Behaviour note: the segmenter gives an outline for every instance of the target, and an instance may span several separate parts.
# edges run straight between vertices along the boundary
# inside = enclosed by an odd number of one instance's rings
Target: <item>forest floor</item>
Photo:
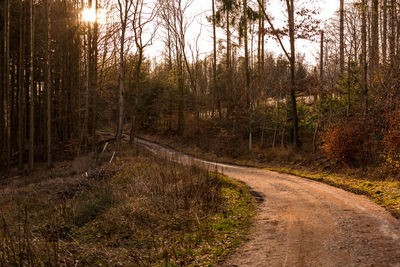
[[[111,143],[104,153],[79,157],[71,161],[56,162],[54,168],[50,169],[40,165],[31,173],[23,173],[0,181],[0,266],[165,266],[198,265],[206,266],[223,262],[246,238],[255,210],[255,204],[248,187],[238,182],[193,166],[184,166],[151,154],[145,150],[125,144],[117,155],[113,157],[114,148]]]
[[[389,213],[364,196],[357,195],[323,183],[286,174],[282,174],[263,169],[217,163],[200,160],[167,147],[141,139],[137,139],[139,144],[158,154],[162,154],[176,161],[184,163],[190,162],[199,164],[208,169],[215,170],[245,183],[254,191],[259,203],[254,225],[247,243],[243,246],[223,265],[228,266],[400,266],[400,222]]]

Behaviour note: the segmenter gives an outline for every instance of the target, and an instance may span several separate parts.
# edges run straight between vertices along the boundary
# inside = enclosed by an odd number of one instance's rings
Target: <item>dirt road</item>
[[[400,266],[400,222],[384,210],[365,197],[357,195],[320,183],[293,176],[258,169],[219,164],[198,160],[158,145],[142,140],[138,140],[139,144],[146,147],[158,154],[162,154],[176,161],[188,163],[193,162],[212,169],[217,168],[226,175],[246,183],[255,191],[259,201],[258,211],[253,228],[248,240],[223,266]]]

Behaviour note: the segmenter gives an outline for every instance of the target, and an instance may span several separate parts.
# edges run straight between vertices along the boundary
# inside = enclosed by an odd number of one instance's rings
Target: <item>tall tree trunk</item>
[[[284,140],[285,142],[286,129],[289,116],[289,104],[288,97],[286,94],[286,106],[285,121],[282,129],[281,138],[281,149],[283,150],[285,146]]]
[[[51,113],[51,96],[52,92],[51,87],[52,89],[51,82],[51,67],[50,62],[51,46],[51,24],[50,20],[51,8],[51,0],[47,0],[47,40],[46,63],[46,92],[47,100],[46,98],[47,105],[46,103],[47,111],[47,148],[47,164],[49,168],[52,164],[52,139],[51,122],[52,118]]]
[[[371,48],[372,55],[371,64],[371,70],[373,74],[377,69],[379,64],[379,50],[380,52],[379,45],[379,1],[377,0],[372,0],[372,22],[371,37],[372,41]]]
[[[125,78],[124,69],[124,55],[125,33],[126,25],[122,25],[121,35],[120,54],[120,65],[119,86],[119,111],[118,124],[118,128],[116,138],[118,148],[119,147],[121,143],[122,131],[123,131],[124,111],[124,82]]]
[[[363,97],[363,106],[364,104],[363,110],[364,116],[366,116],[368,109],[368,94],[367,73],[367,69],[368,71],[367,64],[367,35],[366,14],[366,2],[367,1],[363,0],[361,1],[362,23],[362,30],[361,28],[362,36],[362,57],[361,59],[363,72],[362,70],[362,75]]]
[[[177,82],[179,98],[178,96],[178,132],[181,136],[183,134],[184,130],[185,117],[184,116],[184,80],[182,52],[179,49],[178,44],[176,44],[176,49],[178,74],[178,78]]]
[[[82,137],[84,152],[87,152],[89,139],[89,114],[90,110],[89,103],[91,82],[92,76],[91,78],[91,73],[92,67],[91,69],[92,57],[92,25],[90,21],[87,22],[87,28],[88,32],[87,35],[86,58],[85,85],[85,106],[84,121]],[[88,4],[89,8],[92,8],[92,0],[89,0]]]
[[[220,103],[220,95],[217,88],[217,52],[216,27],[215,0],[212,0],[212,13],[213,19],[212,24],[213,22],[213,80],[212,107],[212,115],[214,118],[215,108],[215,103],[217,102],[219,107]],[[221,116],[220,112],[219,111],[219,116]]]
[[[259,17],[260,15],[259,22],[259,33],[258,37],[259,41],[259,49],[258,54],[259,52],[258,58],[259,62],[257,63],[259,64],[258,77],[259,86],[261,86],[264,80],[263,78],[264,72],[264,66],[265,62],[264,53],[265,52],[264,45],[265,37],[264,26],[265,19],[264,15],[263,10],[265,4],[265,0],[262,0],[259,4]],[[265,106],[264,119],[261,135],[261,148],[264,148],[265,142],[264,143],[265,126],[267,118],[267,109]],[[275,128],[274,135],[273,147],[275,147],[276,134],[277,130]],[[279,108],[278,110],[278,118],[279,116]],[[267,104],[265,101],[265,105]],[[278,102],[279,104],[279,99]]]
[[[11,129],[10,110],[11,105],[9,97],[11,92],[10,83],[10,0],[5,0],[4,19],[4,26],[5,30],[4,43],[5,56],[4,65],[4,72],[5,76],[4,81],[5,84],[4,89],[4,94],[3,98],[4,104],[3,103],[4,109],[4,116],[5,138],[6,157],[7,167],[7,173],[10,169],[11,145]]]
[[[261,71],[262,75],[265,67],[265,31],[264,33],[265,27],[265,17],[262,11],[262,10],[265,5],[265,0],[262,0],[261,5],[262,5],[261,12],[261,33],[262,31],[261,40]]]
[[[5,105],[4,107],[5,101],[4,99],[5,95],[6,88],[5,79],[5,55],[6,53],[4,43],[5,45],[6,35],[6,27],[4,27],[4,21],[3,20],[3,24],[1,38],[1,44],[2,52],[0,55],[0,65],[1,69],[0,73],[1,77],[0,86],[1,86],[0,97],[0,166],[1,170],[4,170],[6,166],[4,165],[6,160],[5,156],[6,148],[6,141],[5,126],[4,113]],[[6,3],[7,2],[3,1],[3,9],[5,13],[6,7]],[[4,17],[1,18],[5,18],[5,15]],[[2,174],[1,171],[0,174]]]
[[[119,107],[118,126],[117,130],[116,137],[117,148],[119,149],[121,142],[122,134],[123,130],[124,116],[124,95],[125,87],[124,89],[125,77],[125,64],[124,60],[125,46],[125,37],[128,20],[133,2],[132,0],[123,0],[125,4],[122,4],[122,0],[118,0],[119,12],[121,28],[120,43],[120,60],[119,64],[120,69],[119,78]]]
[[[324,91],[323,90],[324,74],[324,32],[322,29],[321,34],[320,53],[320,92]],[[317,103],[315,101],[314,107],[317,112],[317,121],[316,125],[314,129],[313,139],[312,143],[313,153],[315,153],[316,149],[316,140],[320,125],[320,108],[319,108]]]
[[[249,149],[250,151],[252,148],[252,98],[252,94],[250,84],[250,76],[249,65],[248,32],[248,28],[247,7],[247,0],[243,0],[243,19],[244,23],[243,27],[244,27],[243,31],[244,35],[244,39],[245,61],[245,84],[246,88],[245,89],[248,96],[248,100],[249,120],[249,137],[248,141]]]
[[[395,10],[396,6],[396,2],[395,0],[391,0],[391,4],[390,11],[391,14],[390,29],[391,27],[389,41],[390,63],[392,68],[394,67],[395,63],[395,56],[396,52],[395,48],[396,30],[396,21],[397,19],[395,15],[396,14]]]
[[[230,14],[228,10],[226,12],[226,17],[227,23],[226,21],[227,39],[227,73],[228,89],[229,97],[228,95],[229,100],[228,107],[228,112],[227,116],[229,117],[230,116],[232,112],[233,98],[233,92],[232,75],[231,56],[231,42],[230,23]]]
[[[19,156],[18,165],[20,169],[22,169],[24,152],[25,152],[24,145],[25,122],[24,115],[25,98],[24,91],[24,78],[23,80],[24,74],[24,47],[25,25],[25,14],[24,1],[20,1],[20,22],[19,27],[20,25],[19,48],[19,56],[18,79],[18,83],[19,97],[18,106],[19,104],[18,113],[18,146]]]
[[[382,60],[383,66],[386,66],[387,54],[387,0],[383,0],[383,17],[382,36]]]
[[[142,47],[138,47],[138,57],[137,64],[135,70],[135,86],[134,84],[135,90],[135,103],[134,110],[132,116],[131,128],[130,135],[130,144],[132,144],[134,139],[135,133],[135,128],[136,124],[137,116],[139,101],[140,78],[140,75],[143,58],[143,49]]]
[[[396,29],[395,34],[395,42],[396,52],[396,56],[395,60],[397,65],[399,63],[400,51],[400,41],[399,43],[400,37],[400,21],[398,17],[398,1],[395,1],[394,10],[395,26]]]
[[[91,141],[91,150],[95,150],[96,142],[97,134],[96,136],[97,120],[97,107],[98,85],[98,53],[99,31],[99,23],[98,18],[99,0],[94,0],[94,6],[96,17],[93,27],[92,36],[91,53],[92,51],[91,60],[92,58],[91,65],[91,84],[90,88],[91,88],[90,94],[89,105],[90,110],[89,117],[89,133]]]
[[[98,68],[97,64],[98,60],[98,45],[97,47],[99,36],[99,25],[97,20],[98,14],[98,0],[94,0],[94,7],[96,16],[96,20],[94,21],[93,26],[91,37],[91,46],[90,44],[91,52],[90,73],[90,77],[89,106],[89,115],[88,134],[90,138],[90,144],[91,150],[95,150],[96,140],[96,127],[97,123],[96,114],[96,106],[95,102],[98,91],[97,90],[97,82]]]
[[[293,136],[294,146],[297,150],[301,145],[299,136],[298,119],[297,108],[297,104],[295,90],[295,66],[296,60],[295,55],[296,57],[295,46],[295,36],[294,13],[294,0],[286,0],[288,14],[289,30],[290,46],[291,50],[290,59],[290,90],[291,102],[292,112],[293,132]]]
[[[263,14],[261,4],[262,6],[264,0],[260,3],[259,4],[259,16],[258,23],[259,21],[258,30],[258,37],[257,58],[258,76],[258,82],[261,83],[261,79],[262,59],[261,60],[262,55],[260,54],[262,54],[261,49],[262,51],[262,36],[264,35],[263,28]]]
[[[30,0],[30,61],[29,65],[30,69],[29,84],[30,112],[30,117],[29,124],[30,128],[29,135],[30,139],[29,144],[29,163],[30,169],[34,169],[34,165],[35,133],[35,101],[34,78],[34,72],[33,74],[34,68],[33,64],[34,50],[34,19],[33,10],[34,12],[33,4],[33,0]]]
[[[343,76],[344,72],[344,0],[340,0],[340,75]]]
[[[321,84],[320,88],[321,92],[323,90],[324,72],[324,39],[324,31],[321,31],[321,35],[320,52],[320,84]]]

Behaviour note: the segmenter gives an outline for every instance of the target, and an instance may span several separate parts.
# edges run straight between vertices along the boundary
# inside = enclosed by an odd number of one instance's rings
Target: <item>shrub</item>
[[[358,117],[353,117],[344,119],[328,127],[322,134],[322,139],[323,143],[322,147],[328,158],[337,162],[342,163],[348,166],[364,166],[373,161],[376,150],[377,143],[373,137],[375,128],[373,121]]]
[[[386,161],[390,167],[399,172],[400,170],[400,110],[396,110],[388,113],[386,121],[387,121],[387,129],[383,131],[384,136],[383,140],[383,144],[385,149],[385,153]]]

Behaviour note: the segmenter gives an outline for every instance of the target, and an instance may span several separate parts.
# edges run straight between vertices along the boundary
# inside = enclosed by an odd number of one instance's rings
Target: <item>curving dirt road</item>
[[[216,169],[228,176],[244,182],[252,188],[259,201],[258,210],[252,232],[247,241],[223,266],[400,266],[400,222],[383,209],[365,197],[356,195],[321,183],[293,176],[253,168],[241,167],[198,160],[183,154],[138,138],[137,143],[156,153],[180,162],[202,164],[207,168]]]

